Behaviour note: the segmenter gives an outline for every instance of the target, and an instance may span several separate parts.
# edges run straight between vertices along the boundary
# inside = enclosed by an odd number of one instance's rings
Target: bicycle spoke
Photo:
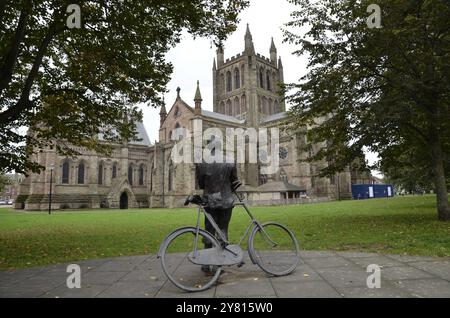
[[[262,225],[262,228],[259,227],[254,230],[249,240],[249,251],[258,265],[265,271],[273,275],[285,275],[291,273],[297,265],[299,260],[299,250],[297,241],[291,232],[282,225],[273,222]]]
[[[210,267],[210,273],[206,274],[202,270],[202,266],[192,262],[189,255],[194,250],[195,240],[195,229],[181,229],[178,234],[173,237],[167,245],[164,251],[162,258],[163,269],[170,280],[178,287],[187,291],[199,291],[210,287],[218,278],[221,269],[216,267],[214,268]],[[203,248],[202,238],[205,236],[204,232],[199,232],[199,236],[198,245],[199,249]],[[217,241],[213,242],[218,246]],[[210,239],[210,237],[205,237]]]

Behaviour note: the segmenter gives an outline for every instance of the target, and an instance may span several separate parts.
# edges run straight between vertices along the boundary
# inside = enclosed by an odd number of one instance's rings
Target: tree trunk
[[[450,221],[450,209],[448,197],[448,193],[443,162],[443,157],[442,148],[439,136],[435,135],[435,137],[431,141],[431,153],[432,165],[434,177],[434,181],[437,201],[437,205],[438,219],[442,221]]]

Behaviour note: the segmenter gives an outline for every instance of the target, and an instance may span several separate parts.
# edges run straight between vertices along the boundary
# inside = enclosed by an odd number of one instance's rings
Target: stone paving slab
[[[375,256],[363,258],[353,258],[352,261],[356,264],[360,266],[365,269],[368,265],[372,264],[376,264],[383,268],[399,266],[403,266],[404,264],[403,262],[384,256],[380,255],[382,256]]]
[[[93,298],[110,287],[110,285],[91,285],[83,286],[79,289],[70,289],[64,284],[50,291],[46,292],[39,297],[44,298]]]
[[[449,272],[450,264],[450,260],[445,262],[439,261],[418,262],[408,263],[408,265],[413,266],[411,267],[417,268],[430,273],[440,278],[450,281],[450,270]]]
[[[422,297],[445,298],[450,298],[450,282],[441,279],[434,278],[430,279],[418,279],[404,280],[396,282],[396,286],[397,286],[403,290],[410,293],[412,297]]]
[[[410,266],[399,266],[395,267],[389,267],[383,268],[381,272],[383,277],[388,280],[392,280],[397,281],[412,279],[433,278],[433,275],[422,270],[420,270]]]
[[[263,272],[257,265],[252,264],[247,255],[243,260],[247,263],[242,267],[225,267],[217,285],[205,291],[196,293],[187,293],[177,288],[165,277],[160,262],[155,255],[131,256],[74,262],[81,267],[81,289],[69,289],[65,283],[70,273],[65,272],[68,264],[59,264],[36,268],[0,272],[0,298],[19,297],[67,298],[71,297],[84,298],[110,298],[125,297],[148,298],[193,298],[212,297],[225,298],[229,297],[258,298],[275,297],[306,298],[315,297],[322,298],[365,297],[369,298],[386,297],[450,297],[450,258],[443,258],[354,252],[328,251],[302,251],[300,264],[292,275],[281,277],[272,277]],[[381,288],[372,289],[367,287],[367,279],[370,274],[365,271],[370,263],[381,266]]]
[[[326,256],[328,257],[324,257],[310,258],[304,261],[312,267],[318,269],[324,268],[343,267],[349,266],[351,263],[350,261],[342,257],[338,256],[329,256],[331,257]]]

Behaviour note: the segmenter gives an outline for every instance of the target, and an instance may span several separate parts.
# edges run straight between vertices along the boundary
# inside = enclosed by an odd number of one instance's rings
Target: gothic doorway
[[[126,192],[123,192],[120,197],[120,209],[128,209],[128,196]]]

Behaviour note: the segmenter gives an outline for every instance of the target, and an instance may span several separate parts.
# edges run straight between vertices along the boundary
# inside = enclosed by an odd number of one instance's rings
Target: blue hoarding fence
[[[361,199],[379,198],[388,197],[394,197],[394,189],[392,185],[384,184],[352,184],[352,198],[356,200]]]

